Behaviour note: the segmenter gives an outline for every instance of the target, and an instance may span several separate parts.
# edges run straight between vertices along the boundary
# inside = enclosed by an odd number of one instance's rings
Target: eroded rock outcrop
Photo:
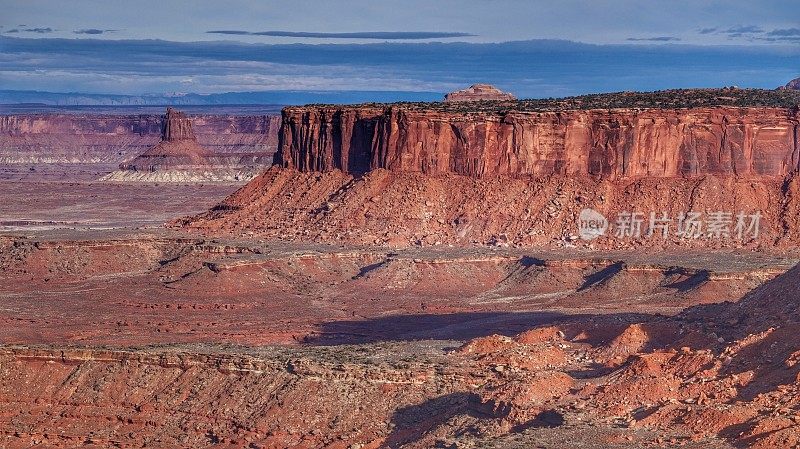
[[[458,102],[481,101],[509,101],[517,99],[513,94],[504,92],[489,84],[474,84],[468,88],[452,92],[445,95],[444,100],[446,102]]]
[[[168,106],[162,127],[162,141],[169,141],[190,140],[195,141],[196,139],[192,129],[191,122],[185,113],[176,110]]]
[[[238,181],[251,179],[266,167],[267,161],[263,158],[232,154],[216,154],[199,144],[192,129],[192,122],[187,115],[168,107],[162,123],[161,142],[130,161],[120,164],[119,170],[104,176],[100,180],[122,182],[131,181],[154,182],[221,182]]]
[[[183,113],[168,107],[162,125],[161,142],[129,162],[120,165],[120,170],[151,172],[162,170],[177,169],[205,168],[212,165],[213,153],[200,145],[197,141],[193,132],[190,119]]]

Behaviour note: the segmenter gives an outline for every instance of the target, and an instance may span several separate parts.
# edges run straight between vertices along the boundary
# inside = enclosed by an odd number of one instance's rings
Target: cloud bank
[[[14,28],[5,32],[8,33],[28,33],[47,34],[52,33],[57,30],[49,27],[37,27],[36,28]],[[20,25],[20,27],[26,26],[24,25]]]
[[[387,42],[367,44],[247,44],[227,41],[181,42],[154,40],[129,40],[26,38],[0,36],[0,84],[4,89],[141,95],[150,93],[185,92],[212,94],[227,92],[277,91],[314,92],[324,91],[447,92],[478,82],[492,83],[523,98],[541,98],[599,92],[735,85],[746,87],[774,88],[797,76],[800,65],[800,47],[787,45],[703,47],[679,44],[663,45],[645,42],[617,45],[597,45],[555,40],[538,40],[482,44],[458,42],[448,43]]]
[[[72,31],[74,34],[85,35],[101,35],[107,33],[113,33],[119,31],[114,29],[103,29],[89,28],[87,29],[81,29]]]
[[[635,38],[633,37],[625,39],[628,41],[637,41],[658,42],[674,42],[682,40],[678,37],[672,36],[659,36],[657,37]]]
[[[724,29],[716,28],[705,28],[697,30],[698,34],[704,35],[715,34],[725,36],[730,40],[763,43],[788,44],[800,44],[800,28],[777,28],[767,31],[762,27],[757,25],[739,25]]]
[[[416,40],[446,38],[465,37],[471,37],[475,34],[460,32],[388,32],[384,31],[364,32],[343,32],[339,33],[321,32],[266,31],[254,32],[239,30],[212,30],[205,33],[211,34],[234,35],[260,36],[281,37],[309,38],[332,39],[364,39],[387,40]]]

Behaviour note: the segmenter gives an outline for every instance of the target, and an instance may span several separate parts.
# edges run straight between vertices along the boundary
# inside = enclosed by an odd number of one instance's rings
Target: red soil
[[[455,175],[428,175],[377,170],[355,177],[339,171],[323,173],[302,173],[289,169],[273,167],[222,202],[209,213],[179,221],[176,225],[213,234],[220,232],[291,240],[390,245],[397,246],[449,244],[462,245],[472,244],[599,248],[693,248],[747,247],[765,250],[792,248],[800,242],[800,178],[794,177],[785,182],[779,179],[761,181],[709,176],[690,180],[679,178],[665,179],[613,180],[567,177],[535,178],[501,177],[479,179]],[[647,236],[648,217],[644,219],[640,236],[617,236],[614,230],[595,240],[585,241],[579,238],[578,217],[584,208],[592,208],[605,215],[613,225],[622,212],[665,213],[674,221],[665,239],[657,230],[651,238]],[[686,238],[675,235],[678,214],[685,211],[761,214],[759,234],[718,238],[705,234],[700,238]]]
[[[523,447],[544,437],[546,447],[567,448],[564,437],[579,428],[591,447],[610,444],[721,447],[728,441],[760,447],[791,447],[797,437],[798,373],[797,267],[746,296],[741,302],[697,306],[669,319],[652,313],[710,301],[703,288],[725,273],[714,300],[734,299],[769,275],[764,263],[778,270],[787,262],[754,254],[668,255],[615,254],[521,253],[510,250],[408,250],[389,253],[374,249],[262,245],[249,241],[209,241],[150,236],[60,241],[5,238],[2,242],[0,283],[7,308],[0,313],[5,351],[0,356],[0,440],[5,447],[133,446],[188,447],[426,447],[479,444],[511,437]],[[698,283],[680,283],[696,263],[711,268],[711,259],[721,265]],[[259,345],[280,342],[299,344],[292,350]],[[602,294],[612,284],[617,296]]]
[[[800,293],[796,247],[800,240],[800,178],[791,174],[796,167],[796,111],[707,110],[675,113],[673,121],[632,111],[572,112],[564,125],[556,114],[510,116],[504,121],[397,113],[371,117],[362,109],[339,116],[346,128],[299,121],[310,133],[284,128],[282,162],[309,172],[274,167],[203,215],[175,222],[173,230],[13,235],[0,236],[0,447],[173,447],[260,448],[601,447],[794,447],[800,445]],[[578,214],[586,206],[612,218],[634,206],[642,211],[761,211],[764,225],[759,240],[601,238],[585,243],[575,236]],[[192,141],[181,117],[165,131],[169,143]],[[294,139],[325,131],[354,143],[351,155],[327,139]],[[641,131],[631,158],[620,158],[635,128]],[[523,144],[533,128],[543,145]],[[375,157],[358,161],[375,138]],[[329,112],[294,111],[317,119]],[[501,136],[496,146],[471,145]],[[424,148],[453,151],[447,159]],[[575,150],[596,142],[588,156]],[[548,138],[539,125],[558,132]],[[607,126],[616,119],[631,126]]]

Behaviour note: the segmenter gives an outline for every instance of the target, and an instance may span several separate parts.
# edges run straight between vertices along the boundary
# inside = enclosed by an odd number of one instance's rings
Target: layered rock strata
[[[159,143],[161,138],[162,117],[157,115],[122,114],[118,115],[86,114],[25,114],[0,116],[0,179],[23,179],[30,180],[53,179],[74,181],[81,180],[93,180],[116,169],[122,163],[131,160]],[[221,114],[217,115],[205,114],[191,116],[192,127],[198,143],[220,157],[232,157],[237,164],[270,166],[277,147],[280,115],[255,115],[245,116]]]
[[[800,221],[797,217],[800,177],[795,176],[800,160],[799,108],[792,103],[800,98],[790,91],[751,91],[732,89],[615,94],[540,101],[413,104],[285,107],[276,166],[208,213],[183,223],[191,227],[253,233],[286,239],[337,240],[395,245],[470,244],[583,246],[592,248],[663,247],[789,247],[800,242]],[[592,237],[581,227],[587,216],[597,218],[602,236]],[[597,109],[596,105],[637,105],[637,107]]]
[[[456,174],[477,177],[492,175],[578,176],[585,175],[612,179],[690,177],[709,175],[747,177],[783,177],[797,169],[800,158],[799,112],[797,108],[723,107],[684,109],[630,109],[527,112],[504,110],[485,112],[423,110],[400,105],[341,107],[292,107],[284,109],[277,159],[282,166],[305,171],[341,170],[353,174],[381,168],[396,172],[420,172],[428,174]]]

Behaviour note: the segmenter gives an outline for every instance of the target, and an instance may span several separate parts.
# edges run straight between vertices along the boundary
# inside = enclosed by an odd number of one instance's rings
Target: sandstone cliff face
[[[589,248],[668,247],[789,247],[797,244],[800,226],[797,218],[800,150],[797,107],[712,107],[641,109],[598,109],[554,111],[485,110],[476,102],[467,107],[431,105],[422,109],[417,105],[314,106],[285,108],[277,160],[282,169],[274,168],[226,200],[218,210],[187,223],[191,226],[235,232],[251,232],[280,238],[386,244],[395,246],[450,244],[508,244],[528,246],[570,245]],[[645,217],[662,212],[676,225],[684,212],[698,212],[708,219],[715,212],[760,216],[761,233],[751,239],[683,238],[672,232],[664,240],[612,233],[591,241],[579,240],[577,224],[585,207],[595,210],[617,226],[627,212],[641,212]]]
[[[184,113],[168,107],[165,114],[162,127],[161,140],[164,141],[170,142],[182,140],[196,140],[190,119]]]
[[[419,110],[399,105],[384,106],[321,107],[292,107],[284,109],[277,160],[281,165],[304,171],[328,171],[339,169],[353,174],[381,168],[399,172],[450,173],[479,177],[487,175],[587,175],[613,179],[648,177],[691,177],[709,175],[748,177],[782,177],[798,168],[800,141],[797,109],[716,107],[691,109],[607,110],[583,110],[556,112],[451,112]]]

